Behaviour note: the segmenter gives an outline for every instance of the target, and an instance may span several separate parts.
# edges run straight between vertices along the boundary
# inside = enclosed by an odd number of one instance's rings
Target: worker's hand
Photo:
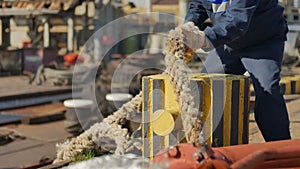
[[[199,49],[200,48],[204,48],[209,49],[213,48],[212,44],[210,42],[203,31],[202,31],[196,26],[195,26],[193,22],[188,22],[178,27],[182,30],[182,31],[185,36],[185,44],[190,48],[193,50]]]

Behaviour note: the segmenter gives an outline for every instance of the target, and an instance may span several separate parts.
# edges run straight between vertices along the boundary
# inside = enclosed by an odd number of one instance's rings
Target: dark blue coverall
[[[192,21],[199,27],[209,17],[214,26],[205,28],[204,32],[215,49],[210,52],[205,63],[204,72],[213,73],[226,72],[224,73],[242,75],[247,70],[250,74],[254,87],[256,96],[255,107],[255,118],[265,140],[270,141],[290,139],[289,120],[286,106],[279,86],[282,58],[283,56],[284,44],[288,30],[286,22],[283,15],[284,8],[278,4],[278,0],[232,0],[225,10],[217,12],[213,11],[213,5],[217,4],[228,3],[229,0],[192,0],[189,5],[188,13],[184,22]],[[220,66],[217,66],[217,60],[221,60]]]

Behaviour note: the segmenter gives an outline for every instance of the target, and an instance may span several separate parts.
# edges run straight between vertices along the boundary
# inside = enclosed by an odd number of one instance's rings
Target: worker
[[[189,5],[188,12],[185,19],[185,23],[178,27],[182,30],[186,38],[186,44],[195,50],[199,48],[210,51],[204,65],[203,72],[210,73],[218,73],[222,72],[229,74],[243,75],[247,71],[249,72],[255,91],[256,100],[254,109],[255,119],[263,136],[266,141],[271,141],[287,139],[291,139],[289,128],[289,120],[286,105],[279,86],[282,59],[283,57],[284,44],[288,30],[286,22],[283,15],[284,8],[278,4],[278,0],[192,0]],[[212,23],[212,27],[207,27],[202,31],[198,29],[194,29],[196,25],[198,28],[209,18]],[[219,59],[221,64],[216,64]]]

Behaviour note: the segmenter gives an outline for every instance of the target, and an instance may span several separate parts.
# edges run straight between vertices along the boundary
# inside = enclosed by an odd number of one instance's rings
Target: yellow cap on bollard
[[[166,110],[161,109],[154,112],[151,119],[152,119],[152,125],[154,133],[155,133],[160,136],[164,136],[168,135],[173,131],[175,124],[174,119],[171,113]]]

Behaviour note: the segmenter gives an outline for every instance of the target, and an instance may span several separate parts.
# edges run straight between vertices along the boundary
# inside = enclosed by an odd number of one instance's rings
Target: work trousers
[[[238,52],[229,52],[226,50],[226,46],[215,49],[210,52],[205,62],[205,66],[202,72],[211,73],[221,73],[243,75],[247,71],[249,72],[254,88],[256,97],[254,111],[257,124],[266,142],[267,141],[271,141],[282,140],[291,138],[289,128],[289,119],[285,102],[279,86],[281,68],[284,46],[284,40],[280,39],[273,40],[270,40],[251,48]]]

